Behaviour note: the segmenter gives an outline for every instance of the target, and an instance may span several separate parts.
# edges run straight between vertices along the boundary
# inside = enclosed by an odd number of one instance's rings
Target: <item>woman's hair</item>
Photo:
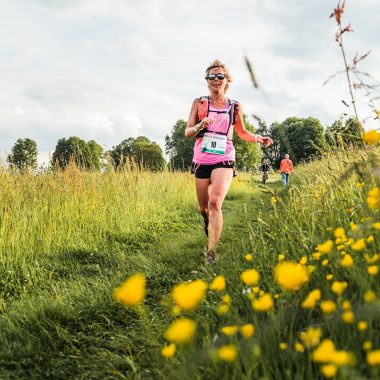
[[[223,69],[227,80],[225,88],[225,91],[227,91],[229,87],[229,83],[232,82],[232,77],[230,73],[225,64],[218,60],[214,60],[209,66],[206,70],[206,75],[205,77],[206,81],[209,74],[211,69],[220,67],[221,68]]]

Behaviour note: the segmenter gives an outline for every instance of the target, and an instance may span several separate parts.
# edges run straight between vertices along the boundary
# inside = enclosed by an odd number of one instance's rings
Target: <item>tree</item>
[[[11,151],[12,153],[8,155],[7,160],[11,167],[17,168],[18,170],[22,171],[30,169],[37,169],[37,154],[38,156],[37,144],[33,139],[27,138],[21,139],[21,138],[16,141]]]
[[[157,143],[150,141],[146,136],[140,136],[135,139],[131,138],[125,139],[118,145],[112,149],[109,153],[115,168],[123,167],[127,164],[132,165],[135,163],[141,168],[155,171],[162,170],[165,166],[166,163],[160,147]]]
[[[191,167],[193,154],[194,139],[190,139],[185,136],[185,131],[187,124],[185,120],[179,119],[173,127],[170,136],[168,134],[165,138],[165,149],[166,153],[169,157],[169,163],[171,168],[177,170],[187,170]]]
[[[364,130],[361,124],[357,119],[352,117],[347,120],[343,126],[342,120],[338,120],[333,123],[332,126],[327,128],[326,135],[327,135],[329,144],[337,147],[344,148],[363,147],[363,138]]]
[[[100,161],[102,153],[102,147],[93,140],[86,142],[78,137],[74,136],[67,139],[65,138],[59,139],[52,157],[52,161],[53,165],[57,165],[64,170],[69,163],[72,160],[80,169],[100,170]]]
[[[258,144],[251,143],[243,140],[238,137],[236,131],[233,137],[233,141],[236,153],[236,168],[240,170],[249,170],[258,163],[262,154]],[[255,132],[254,126],[250,124],[247,115],[243,113],[243,120],[245,128],[249,131],[253,133]]]

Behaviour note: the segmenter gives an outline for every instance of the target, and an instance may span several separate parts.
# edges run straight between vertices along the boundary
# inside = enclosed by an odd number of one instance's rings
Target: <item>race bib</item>
[[[226,153],[227,136],[226,135],[222,135],[209,132],[206,132],[203,137],[202,144],[202,152],[205,153],[218,154],[222,155]]]

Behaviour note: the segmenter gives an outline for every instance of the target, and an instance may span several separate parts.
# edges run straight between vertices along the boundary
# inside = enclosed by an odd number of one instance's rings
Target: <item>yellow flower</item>
[[[342,309],[345,310],[349,310],[351,309],[351,305],[349,301],[348,300],[344,300],[342,303]]]
[[[185,344],[191,341],[195,333],[196,327],[196,323],[190,319],[184,318],[179,318],[172,322],[172,323],[166,331],[164,335],[166,339],[170,342],[174,342],[178,345]]]
[[[345,235],[345,231],[344,228],[340,227],[339,227],[334,230],[334,234],[335,238],[343,238],[347,235]]]
[[[223,295],[221,299],[222,303],[225,304],[230,305],[231,303],[231,296],[227,294],[225,295]]]
[[[303,332],[301,332],[300,337],[303,343],[306,347],[313,347],[319,344],[320,340],[322,336],[322,332],[321,328],[312,328],[312,327],[307,330]]]
[[[172,293],[172,297],[175,302],[182,310],[186,311],[190,311],[196,308],[203,299],[207,288],[207,284],[202,280],[199,279],[188,283],[182,283],[178,284],[173,288]]]
[[[344,281],[343,282],[335,281],[334,281],[331,286],[331,290],[336,294],[339,295],[343,294],[343,293],[346,289],[348,285],[348,283]]]
[[[324,300],[326,301],[322,301],[320,305],[321,309],[324,314],[331,314],[335,312],[336,310],[336,304],[331,300]]]
[[[321,291],[318,289],[314,289],[316,290],[311,291],[306,298],[302,304],[302,307],[308,309],[315,307],[316,303],[320,300],[321,296]]]
[[[247,339],[252,337],[254,335],[255,329],[254,325],[252,324],[246,324],[240,327],[240,331],[243,337]]]
[[[371,235],[367,237],[366,241],[370,244],[374,242],[374,237],[375,236]]]
[[[266,294],[265,294],[257,300],[255,300],[252,302],[252,306],[254,310],[261,312],[265,312],[270,310],[273,306],[273,300],[270,294],[268,293]]]
[[[251,254],[246,254],[244,257],[246,261],[252,261],[253,259],[253,255]]]
[[[368,266],[367,271],[371,276],[373,276],[377,275],[379,271],[379,267],[376,265],[370,265],[372,266]]]
[[[320,252],[316,252],[312,254],[313,259],[318,260],[320,259],[321,255],[321,253]]]
[[[362,238],[358,240],[351,245],[351,248],[356,251],[361,251],[365,249],[366,247],[365,241],[364,238]]]
[[[345,268],[349,267],[353,265],[353,259],[351,255],[347,254],[345,255],[344,256],[340,262],[340,265]]]
[[[377,298],[374,292],[370,291],[366,291],[364,295],[364,298],[365,302],[370,303],[372,302]]]
[[[359,321],[357,325],[358,330],[360,331],[364,331],[368,329],[368,323],[365,321]]]
[[[344,322],[349,324],[353,324],[355,320],[355,317],[353,312],[351,311],[345,311],[342,315],[341,317]]]
[[[331,253],[334,247],[334,243],[332,240],[328,240],[323,243],[317,246],[317,251],[323,254],[327,254]]]
[[[372,224],[373,226],[376,230],[380,230],[380,222],[377,222]]]
[[[321,367],[321,371],[324,377],[327,378],[331,378],[336,376],[337,371],[338,367],[332,364],[327,364],[322,366]]]
[[[219,330],[225,335],[230,336],[234,335],[237,331],[238,327],[236,326],[226,326],[224,327],[223,327]]]
[[[356,231],[358,227],[357,226],[354,222],[350,222],[350,227],[352,231]]]
[[[257,286],[255,287],[253,287],[252,290],[254,294],[258,294],[260,292],[260,288]]]
[[[275,205],[277,202],[277,198],[273,196],[272,195],[271,200],[272,205]]]
[[[325,258],[322,262],[322,266],[327,266],[329,263],[330,262],[326,259]]]
[[[309,279],[309,275],[306,269],[301,265],[295,263],[289,262],[284,262],[277,265],[274,269],[274,274],[276,282],[284,289],[290,291],[295,291],[300,289]]]
[[[285,255],[284,254],[280,254],[279,253],[278,258],[279,261],[283,261],[285,259]]]
[[[279,345],[280,350],[286,350],[288,346],[288,344],[284,342],[281,342]]]
[[[146,292],[146,287],[145,289],[146,282],[145,275],[140,273],[141,274],[136,274],[130,277],[119,287],[114,290],[114,298],[118,301],[126,306],[130,307],[134,307],[140,304],[144,300]]]
[[[312,355],[312,359],[314,362],[321,363],[327,363],[331,362],[332,357],[335,352],[335,346],[331,339],[324,339],[318,347],[313,351]]]
[[[221,347],[220,347],[217,352],[218,358],[223,361],[232,362],[236,360],[237,356],[237,349],[235,345],[225,345]]]
[[[221,316],[227,314],[229,310],[229,305],[227,304],[222,304],[218,306],[216,310],[217,315]]]
[[[312,265],[308,265],[306,268],[307,271],[310,276],[317,268],[316,266]]]
[[[305,265],[307,262],[308,261],[306,256],[304,256],[300,259],[299,263],[302,265]]]
[[[371,341],[367,340],[363,342],[362,346],[363,350],[367,351],[371,350],[373,345]]]
[[[363,188],[365,184],[364,182],[357,182],[356,185],[357,188]]]
[[[369,208],[374,209],[378,207],[379,205],[379,201],[380,191],[378,187],[374,187],[368,192],[367,203]]]
[[[327,280],[329,281],[333,279],[333,275],[331,274],[327,274],[326,277]]]
[[[371,131],[367,131],[364,135],[364,142],[370,145],[374,145],[378,143],[379,143],[380,139],[380,133],[379,133],[375,130],[369,130]]]
[[[371,257],[368,256],[368,254],[365,254],[364,256],[366,260],[369,264],[372,264],[378,261],[380,256],[379,254],[375,254]]]
[[[355,361],[355,359],[352,353],[342,350],[338,350],[340,351],[335,351],[332,355],[331,359],[331,363],[332,363],[338,366],[342,366],[353,365]]]
[[[172,312],[171,313],[174,317],[179,315],[181,312],[182,311],[180,307],[176,305],[172,308]]]
[[[161,351],[162,356],[166,358],[170,358],[170,357],[174,356],[176,349],[176,345],[173,343],[170,344],[162,348]]]
[[[342,251],[346,248],[345,247],[342,243],[341,245],[338,245],[337,248],[338,251]]]
[[[304,347],[301,343],[297,342],[294,345],[294,349],[298,352],[302,352],[300,353],[304,352],[305,348]]]
[[[275,294],[273,297],[276,299],[277,299],[281,296],[279,294]]]
[[[249,269],[242,272],[240,277],[243,282],[247,285],[249,286],[253,285],[257,283],[259,279],[259,274],[256,270],[252,269]]]
[[[210,289],[213,290],[217,291],[215,292],[220,292],[226,289],[226,281],[224,277],[220,275],[214,278],[210,285]]]

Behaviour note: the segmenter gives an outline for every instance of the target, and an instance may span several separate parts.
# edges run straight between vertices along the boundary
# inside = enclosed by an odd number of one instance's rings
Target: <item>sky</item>
[[[280,122],[291,116],[318,118],[324,126],[330,125],[348,110],[342,101],[351,102],[344,74],[340,74],[324,85],[329,76],[344,69],[342,54],[335,40],[336,21],[329,16],[339,0],[189,0],[185,2],[174,0],[0,0],[0,152],[4,160],[18,138],[33,138],[38,144],[40,165],[47,164],[59,139],[77,136],[87,141],[95,139],[106,151],[129,137],[145,136],[164,147],[165,136],[169,134],[178,119],[188,119],[193,98],[209,94],[204,76],[206,67],[216,58],[227,65],[233,77],[228,96],[239,101],[253,124],[258,125],[252,114],[257,115],[267,123]],[[354,32],[345,34],[344,44],[348,61],[371,50],[370,55],[359,65],[360,69],[380,81],[380,48],[378,18],[378,0],[347,0],[342,25],[350,23]],[[366,129],[379,128],[379,120],[375,120],[363,91],[357,91],[358,111]],[[254,69],[260,89],[253,88],[243,57],[248,57]]]

